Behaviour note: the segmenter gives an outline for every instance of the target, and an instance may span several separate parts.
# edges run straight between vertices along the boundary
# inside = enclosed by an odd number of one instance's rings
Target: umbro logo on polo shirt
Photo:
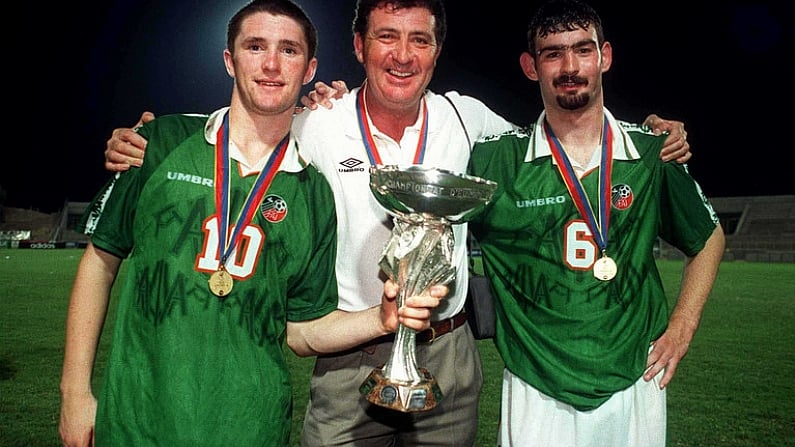
[[[342,167],[337,170],[340,172],[363,172],[366,170],[366,166],[363,161],[353,158],[349,158],[339,163]]]

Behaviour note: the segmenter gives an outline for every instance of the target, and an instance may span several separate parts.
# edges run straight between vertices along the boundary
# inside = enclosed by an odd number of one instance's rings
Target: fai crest
[[[265,219],[273,223],[277,223],[283,220],[287,213],[287,205],[284,199],[276,195],[268,195],[263,200],[260,206],[260,211]]]
[[[624,184],[621,184],[612,186],[611,195],[611,199],[612,205],[615,209],[620,210],[625,210],[629,208],[632,204],[634,197],[633,193],[631,189],[628,185]]]

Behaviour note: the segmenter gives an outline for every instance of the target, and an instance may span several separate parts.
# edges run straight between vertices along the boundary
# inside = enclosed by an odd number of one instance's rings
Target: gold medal
[[[612,280],[616,276],[617,272],[617,266],[613,259],[607,256],[603,256],[594,263],[593,271],[596,278],[603,281],[607,281]]]
[[[230,293],[234,284],[232,276],[222,267],[211,275],[208,281],[211,292],[218,297],[224,297]]]

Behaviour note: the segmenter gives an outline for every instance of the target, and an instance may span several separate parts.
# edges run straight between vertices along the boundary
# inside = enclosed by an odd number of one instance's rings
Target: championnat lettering
[[[483,199],[489,197],[489,192],[470,188],[462,188],[450,187],[428,184],[423,184],[414,182],[398,180],[388,180],[384,183],[391,191],[411,192],[426,195],[430,195],[442,197],[450,197],[470,199]]]
[[[517,200],[516,203],[517,208],[531,208],[552,205],[563,204],[566,202],[566,198],[565,194],[560,196],[550,197],[533,199],[531,200]]]

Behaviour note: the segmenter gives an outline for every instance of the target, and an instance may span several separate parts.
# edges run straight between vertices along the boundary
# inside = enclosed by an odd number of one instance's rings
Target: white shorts
[[[647,383],[641,377],[634,385],[613,395],[609,400],[594,410],[580,411],[543,394],[505,369],[503,378],[501,416],[498,445],[504,447],[666,447],[666,392],[658,387],[664,370]]]

